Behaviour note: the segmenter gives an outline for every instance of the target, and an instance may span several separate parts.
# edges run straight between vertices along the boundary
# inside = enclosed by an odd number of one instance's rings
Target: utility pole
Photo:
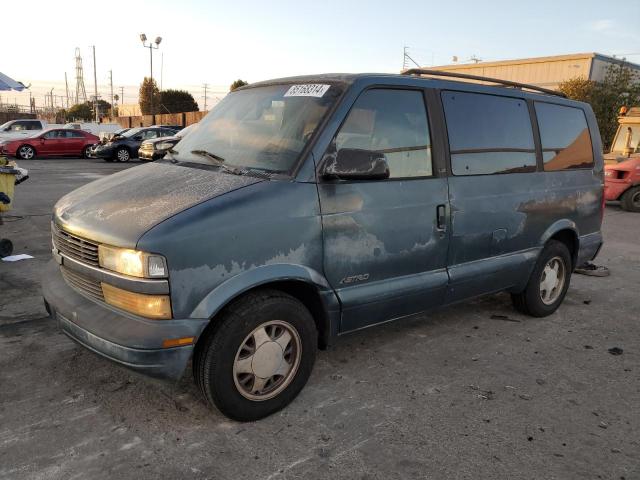
[[[160,91],[164,90],[163,89],[163,57],[164,55],[162,51],[161,56],[161,70],[160,87]]]
[[[208,87],[209,87],[207,83],[205,83],[203,84],[204,92],[204,111],[207,111],[207,91]]]
[[[93,56],[94,78],[94,102],[95,118],[96,124],[98,121],[98,107],[97,100],[98,100],[97,85],[96,61],[95,47],[96,46],[92,46],[93,52]]]
[[[124,87],[122,86],[120,87],[119,87],[121,92],[120,99],[120,105],[124,104]]]
[[[112,71],[112,70],[109,71],[110,79],[110,87],[111,101],[111,105],[110,118],[112,121],[113,117],[113,114],[114,110],[113,105],[114,99],[113,90]]]
[[[66,95],[66,107],[68,110],[69,106],[69,91],[67,78],[67,74],[65,71],[65,77]]]

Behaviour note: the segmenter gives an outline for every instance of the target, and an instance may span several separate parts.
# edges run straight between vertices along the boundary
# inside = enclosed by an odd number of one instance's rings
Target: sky
[[[147,0],[97,2],[52,0],[31,0],[26,2],[4,2],[0,9],[4,45],[0,54],[0,72],[29,85],[38,105],[42,104],[45,91],[53,90],[57,103],[66,102],[64,76],[67,72],[70,92],[75,93],[75,48],[79,48],[83,59],[85,87],[89,96],[94,92],[92,45],[96,50],[96,72],[99,95],[109,101],[109,70],[113,76],[114,93],[125,87],[124,103],[135,103],[142,78],[149,75],[149,50],[143,48],[139,35],[144,32],[148,38],[162,37],[160,48],[153,51],[154,77],[159,84],[162,63],[162,87],[189,90],[202,108],[204,101],[202,84],[209,83],[209,105],[225,95],[231,82],[238,78],[251,82],[292,75],[334,72],[399,72],[403,64],[403,48],[407,45],[410,56],[422,66],[450,64],[454,55],[463,63],[474,57],[487,61],[573,53],[594,52],[625,57],[630,61],[640,64],[640,0],[604,0],[514,2],[508,1],[355,0],[302,2],[290,0],[246,0],[242,2],[186,0]],[[28,105],[28,93],[0,93],[0,101]]]

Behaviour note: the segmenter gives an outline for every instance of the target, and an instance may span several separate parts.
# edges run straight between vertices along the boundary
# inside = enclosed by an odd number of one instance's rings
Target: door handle
[[[436,219],[437,229],[441,231],[445,232],[447,227],[446,224],[446,205],[442,204],[437,206],[436,211]]]

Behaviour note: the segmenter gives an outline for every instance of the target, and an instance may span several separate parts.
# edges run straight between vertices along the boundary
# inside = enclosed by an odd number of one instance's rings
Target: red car
[[[605,199],[608,201],[620,200],[622,208],[629,211],[640,212],[640,156],[633,157],[619,163],[605,165]]]
[[[16,157],[24,160],[31,159],[37,156],[79,156],[88,157],[90,147],[98,143],[99,139],[97,136],[81,130],[73,129],[51,129],[43,132],[39,132],[29,137],[22,137],[18,139],[0,142],[0,147],[3,154]]]

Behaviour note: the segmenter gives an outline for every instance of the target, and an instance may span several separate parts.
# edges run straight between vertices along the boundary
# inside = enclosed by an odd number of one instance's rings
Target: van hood
[[[264,181],[255,177],[232,175],[207,166],[195,167],[161,162],[157,162],[128,169],[88,184],[62,197],[54,207],[54,222],[66,231],[97,242],[134,249],[140,237],[151,228],[166,219],[197,204],[240,188]]]

